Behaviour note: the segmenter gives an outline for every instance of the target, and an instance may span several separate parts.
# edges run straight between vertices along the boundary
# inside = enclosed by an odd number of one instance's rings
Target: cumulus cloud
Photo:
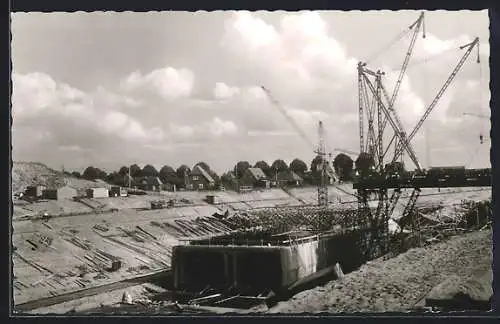
[[[146,66],[122,63],[122,70],[103,82],[106,86],[91,89],[64,84],[43,73],[14,74],[14,147],[34,155],[54,147],[75,161],[96,159],[95,163],[120,160],[148,163],[191,164],[203,159],[222,172],[240,159],[272,161],[277,158],[288,160],[298,157],[309,163],[314,154],[260,87],[265,86],[305,133],[311,142],[317,143],[317,121],[324,121],[328,146],[359,150],[358,117],[357,56],[363,57],[366,49],[352,43],[351,38],[371,37],[369,31],[357,33],[337,28],[329,13],[308,12],[263,14],[241,11],[225,14],[223,34],[215,35],[208,42],[185,40],[178,44],[187,53],[180,59],[175,47],[159,50],[158,60]],[[428,31],[426,39],[418,39],[408,71],[403,80],[395,106],[407,132],[413,128],[464,52],[458,48],[474,38],[461,32],[455,37],[442,38],[442,33]],[[432,143],[434,149],[463,145],[464,150],[449,155],[455,158],[466,151],[473,151],[474,140],[457,135],[457,129],[476,129],[481,122],[460,119],[462,111],[474,112],[481,107],[488,109],[487,90],[477,91],[487,83],[478,83],[477,67],[467,62],[433,111],[425,125],[439,141]],[[386,72],[384,84],[391,95],[409,42],[408,37],[368,65],[373,70],[380,68]],[[422,131],[414,139],[417,155],[426,153]],[[482,43],[481,52],[485,78],[487,73],[489,47]],[[213,54],[209,65],[201,62],[198,53]],[[212,46],[216,39],[221,40],[221,46]],[[207,148],[200,157],[199,147]],[[36,143],[43,143],[37,152]],[[66,79],[54,73],[54,78]]]
[[[55,159],[58,153],[52,151],[58,148],[62,153],[66,152],[79,153],[91,149],[106,155],[106,151],[110,146],[119,145],[120,139],[134,143],[143,143],[159,141],[163,138],[163,131],[153,125],[146,127],[138,120],[119,110],[122,101],[116,99],[121,97],[117,94],[102,90],[89,94],[65,84],[61,84],[52,79],[49,75],[41,73],[20,74],[14,73],[12,78],[13,82],[12,108],[13,120],[13,140],[14,152],[19,156],[27,156],[36,146],[45,147]],[[97,104],[108,101],[108,105]],[[64,161],[63,156],[58,157]],[[114,99],[109,102],[110,97]]]
[[[263,78],[272,83],[279,83],[298,92],[297,96],[312,90],[318,81],[332,83],[338,85],[343,78],[354,74],[357,60],[348,56],[343,46],[328,34],[328,28],[318,12],[305,12],[297,14],[286,15],[282,18],[278,29],[246,11],[234,13],[233,17],[226,22],[226,32],[223,39],[223,45],[231,51],[245,58],[249,64],[253,64],[258,68],[268,72],[269,76]],[[273,81],[272,75],[276,76]]]
[[[217,99],[227,99],[239,94],[240,91],[238,87],[230,86],[229,86],[222,82],[217,82],[214,89],[214,97]]]
[[[222,120],[222,119],[218,117],[214,117],[210,123],[209,126],[210,132],[216,136],[231,135],[235,135],[237,131],[237,127],[235,123],[229,120]]]
[[[152,91],[156,93],[164,99],[169,100],[175,99],[183,97],[188,97],[192,91],[195,77],[193,72],[188,69],[177,69],[170,67],[164,67],[166,68],[156,69],[145,75],[143,75],[139,72],[133,72],[121,82],[122,88],[127,91],[135,91],[139,90],[148,91]]]

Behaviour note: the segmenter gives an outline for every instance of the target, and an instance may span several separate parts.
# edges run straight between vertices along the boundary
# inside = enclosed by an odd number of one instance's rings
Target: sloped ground
[[[13,255],[14,269],[14,302],[18,304],[41,298],[116,281],[169,268],[171,247],[178,244],[177,238],[181,237],[224,233],[229,229],[214,218],[204,222],[196,222],[193,218],[201,217],[213,214],[218,209],[208,206],[201,209],[190,207],[139,212],[131,210],[108,214],[92,214],[79,216],[55,218],[48,221],[14,221],[12,243],[15,250]],[[115,272],[102,271],[99,261],[102,257],[102,251],[122,260],[122,268]],[[182,221],[177,220],[182,217]]]
[[[42,184],[51,187],[58,187],[64,185],[64,175],[61,173],[49,168],[45,164],[34,162],[13,162],[12,171],[12,188],[13,192],[23,191],[27,186],[35,184]]]
[[[78,179],[64,174],[63,173],[52,169],[46,166],[45,164],[36,162],[13,162],[12,170],[12,189],[13,193],[24,191],[27,186],[38,184],[44,185],[50,188],[58,188],[63,186],[66,184],[76,189],[79,193],[83,193],[86,189],[94,187],[99,187],[103,185],[92,181],[82,179]]]
[[[413,249],[392,259],[385,261],[378,259],[364,265],[358,270],[346,275],[343,281],[334,281],[322,286],[298,294],[288,301],[280,303],[271,309],[270,313],[339,312],[391,312],[404,311],[410,309],[429,294],[431,289],[452,275],[463,277],[468,277],[479,270],[484,269],[491,269],[492,259],[492,230],[486,230],[453,237],[447,241],[431,246]]]

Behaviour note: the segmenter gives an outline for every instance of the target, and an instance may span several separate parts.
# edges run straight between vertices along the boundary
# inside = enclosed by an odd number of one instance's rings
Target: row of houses
[[[279,172],[272,178],[267,177],[263,171],[259,168],[248,168],[244,173],[239,181],[233,173],[229,173],[229,180],[226,176],[223,186],[239,191],[244,190],[251,190],[255,188],[260,188],[264,189],[274,187],[297,187],[302,186],[304,182],[303,178],[296,173],[290,170]],[[218,189],[216,181],[207,170],[197,164],[193,169],[184,179],[184,186],[185,190],[211,190]],[[127,187],[147,191],[177,191],[176,184],[166,183],[162,182],[159,177],[139,177],[133,178],[129,175],[124,175],[124,183]],[[55,189],[49,189],[44,186],[39,185],[26,188],[25,195],[36,198],[53,199],[68,199],[78,196],[76,189],[66,186]],[[86,190],[86,196],[90,198],[97,198],[127,196],[127,189],[119,186],[112,186],[109,190],[103,183],[102,187],[96,188],[90,188]]]
[[[164,182],[158,177],[132,177],[128,174],[124,176],[123,182],[127,187],[148,191],[176,191],[177,189],[176,185],[172,183]],[[184,188],[187,190],[208,190],[216,188],[216,182],[209,172],[202,167],[198,165],[193,168],[193,170],[184,178]]]

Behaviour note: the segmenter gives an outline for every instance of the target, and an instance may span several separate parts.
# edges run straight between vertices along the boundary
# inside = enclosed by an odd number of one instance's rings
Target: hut
[[[72,198],[77,196],[77,190],[68,186],[65,186],[57,189],[47,189],[43,190],[43,198],[48,199],[57,200],[68,199],[72,199]]]
[[[46,188],[45,186],[41,185],[37,185],[33,186],[28,186],[25,191],[25,195],[30,197],[34,197],[39,198],[43,196],[43,192]]]
[[[104,198],[109,197],[109,192],[107,188],[88,188],[86,192],[88,198]]]

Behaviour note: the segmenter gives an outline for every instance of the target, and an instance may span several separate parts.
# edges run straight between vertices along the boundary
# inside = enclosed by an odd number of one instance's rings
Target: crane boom
[[[439,100],[445,91],[454,79],[456,75],[459,71],[472,51],[475,46],[479,44],[479,39],[477,36],[472,42],[459,48],[462,49],[467,48],[467,50],[454,69],[434,99],[426,110],[421,118],[416,125],[413,130],[408,137],[408,141],[411,141],[433,109],[437,104]],[[399,157],[402,152],[402,146],[399,142],[392,162],[396,161]]]
[[[397,136],[400,140],[402,146],[407,149],[408,152],[413,161],[419,170],[420,166],[418,160],[414,154],[413,150],[408,149],[408,146],[404,144],[410,143],[409,142],[409,138],[407,141],[405,134],[398,129],[398,127],[395,122],[392,118],[387,108],[380,97],[379,95],[375,96],[376,100],[378,101],[383,112],[393,128],[395,135],[393,136]],[[374,87],[366,75],[363,75],[372,93],[376,93]]]
[[[407,137],[402,124],[401,120],[395,110],[393,109],[388,108],[388,110],[389,116],[392,112],[392,116],[398,129],[400,133],[401,142],[409,153],[413,161],[416,165],[419,170],[421,168],[420,167],[415,151],[412,146]],[[381,84],[384,96],[388,99],[388,96],[387,91],[383,85],[384,84]],[[392,144],[392,141],[391,141],[388,147]],[[384,155],[382,156],[385,156],[385,152]]]
[[[394,88],[392,96],[389,101],[388,110],[392,110],[398,94],[401,84],[405,74],[416,42],[417,36],[423,23],[424,17],[423,11],[417,21],[410,26],[409,29],[415,28],[414,32],[412,36],[408,50],[406,55],[399,75]],[[386,119],[383,124],[382,129],[385,129],[386,124],[388,119]],[[425,39],[425,32],[423,36]]]
[[[308,138],[301,128],[298,126],[294,120],[286,111],[280,104],[272,95],[270,91],[268,89],[261,85],[262,90],[264,91],[269,99],[280,111],[283,115],[294,128],[295,130],[299,135],[313,150],[315,149],[314,145]]]

